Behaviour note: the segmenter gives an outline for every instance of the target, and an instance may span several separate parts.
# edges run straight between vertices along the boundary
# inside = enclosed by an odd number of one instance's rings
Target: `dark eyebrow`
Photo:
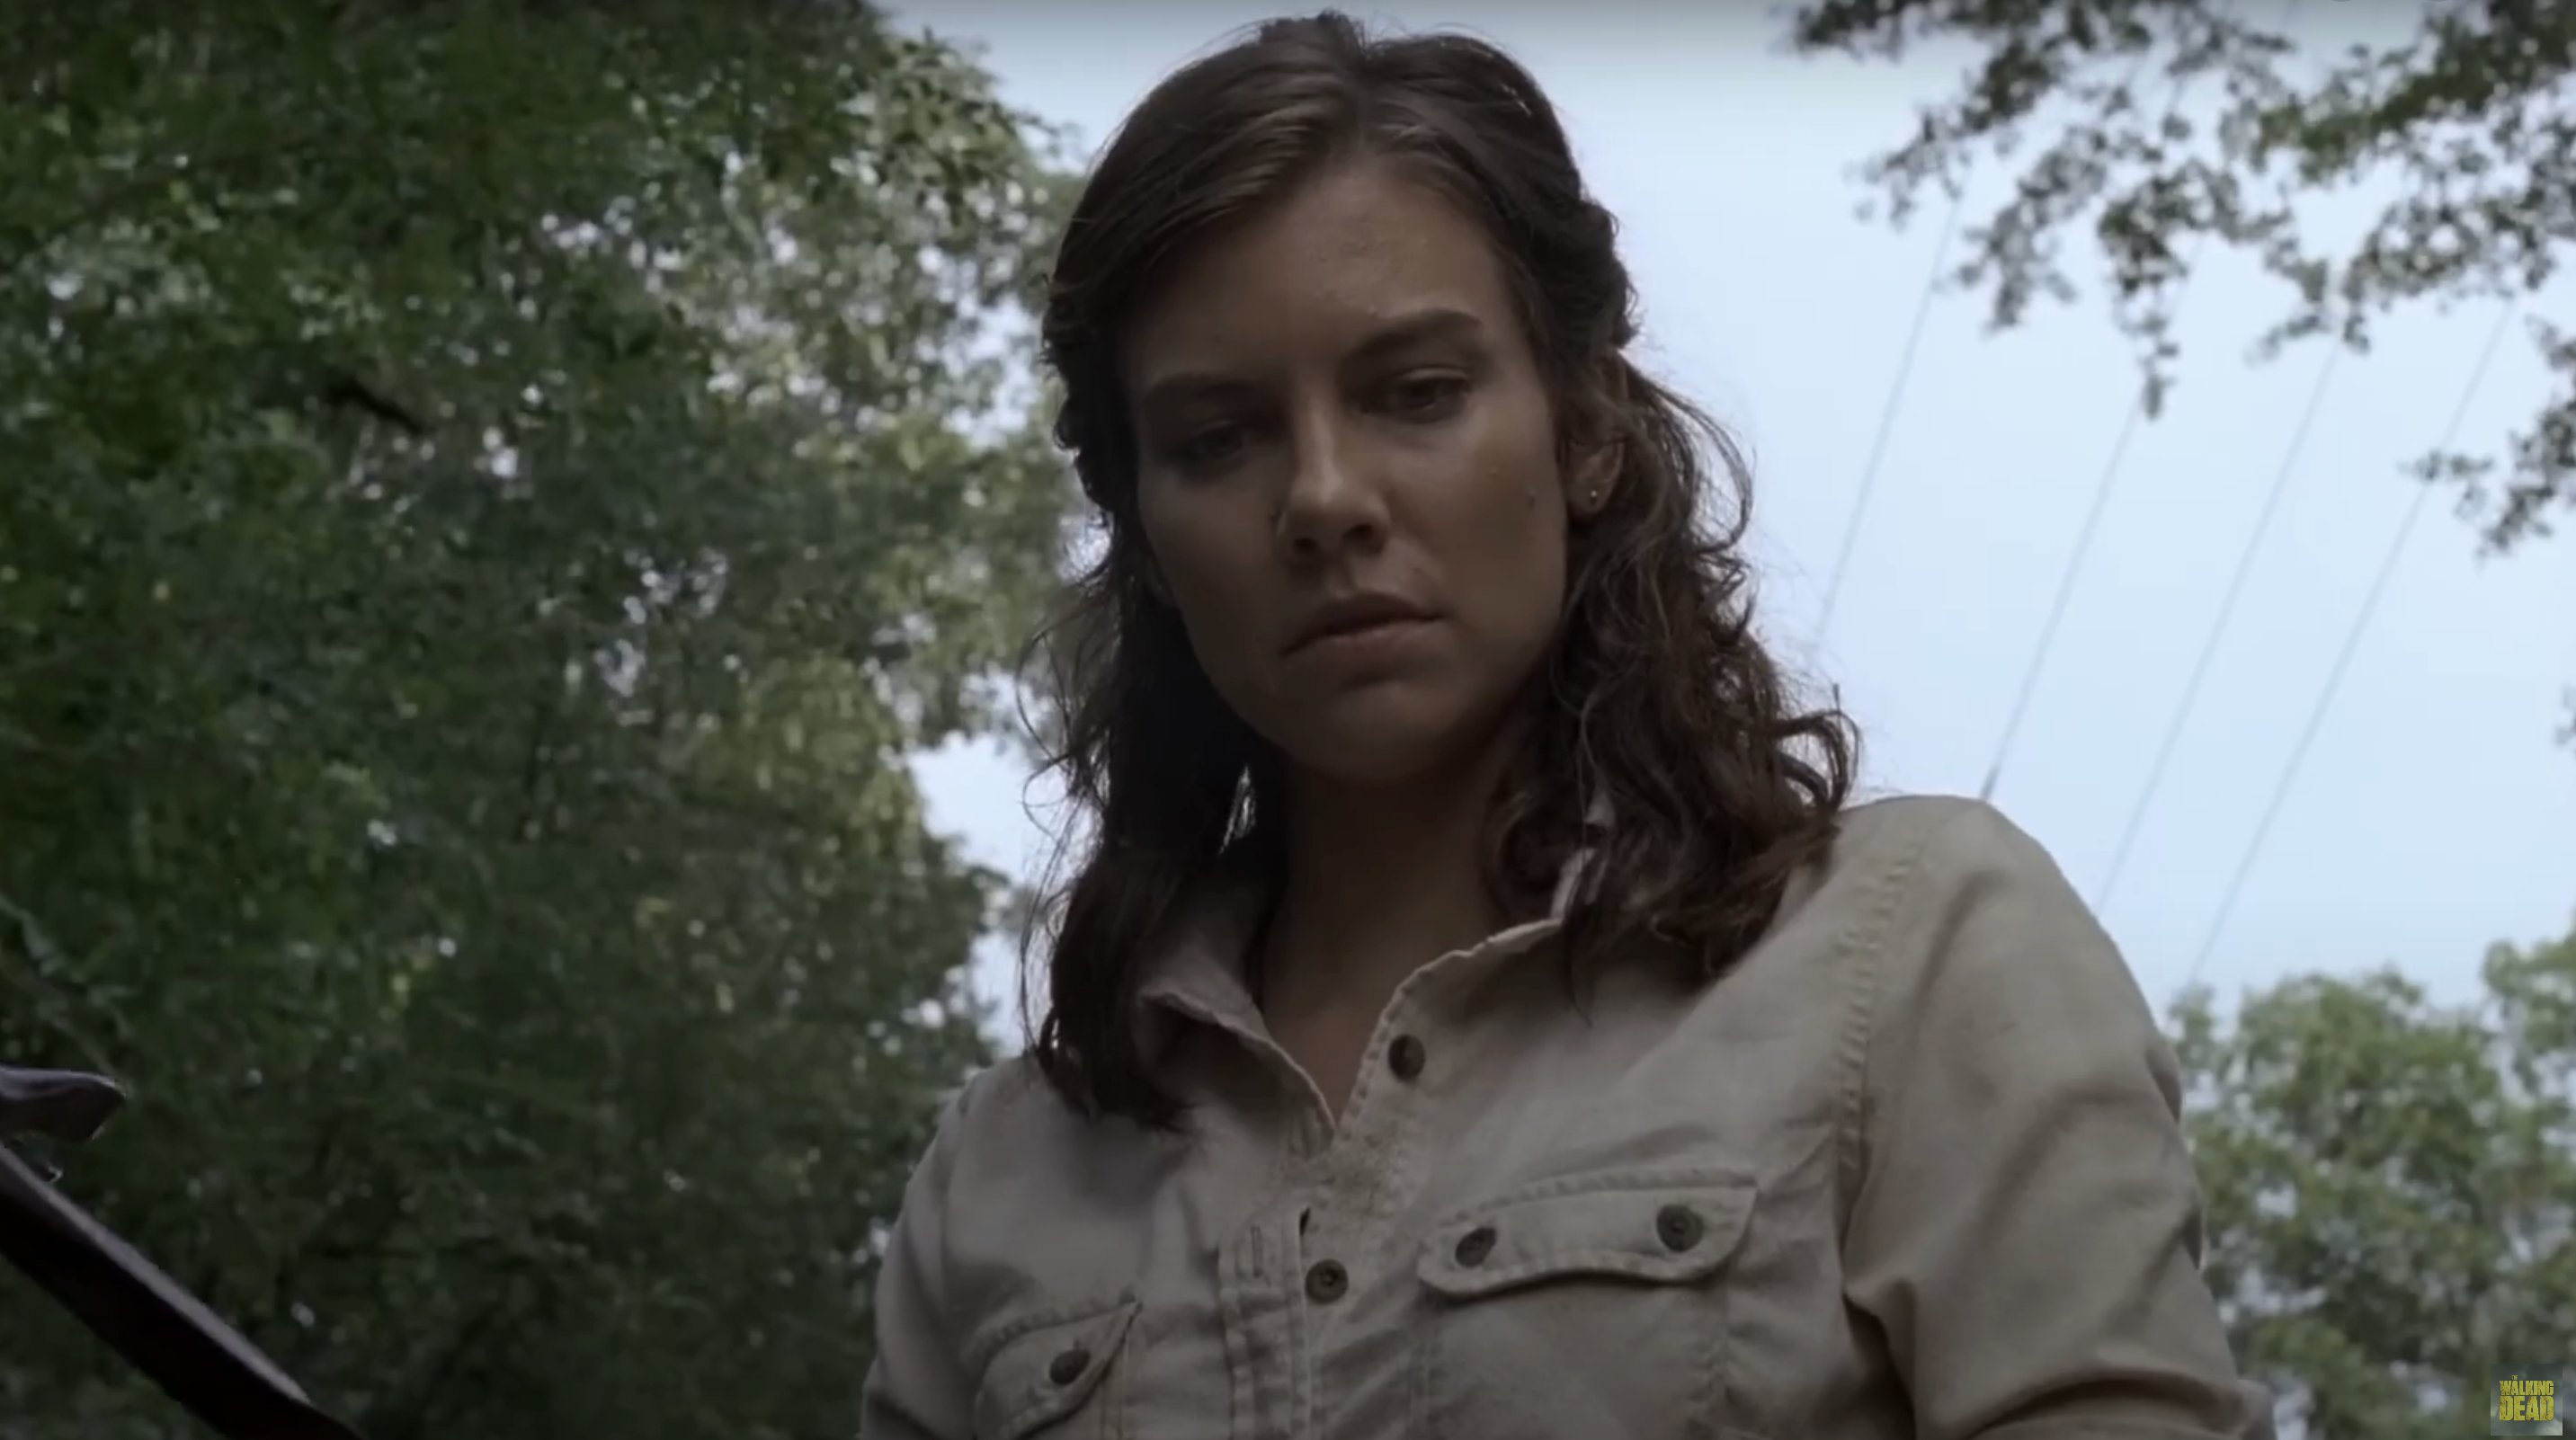
[[[1375,360],[1428,342],[1457,338],[1470,338],[1480,335],[1486,328],[1482,318],[1469,311],[1443,307],[1423,310],[1393,322],[1373,335],[1354,352],[1354,359]]]
[[[1196,372],[1182,372],[1161,377],[1145,388],[1134,404],[1139,415],[1151,415],[1161,410],[1180,407],[1194,401],[1213,400],[1244,394],[1254,388],[1248,381],[1219,374]]]
[[[1379,329],[1352,352],[1352,361],[1373,362],[1414,347],[1439,340],[1478,337],[1487,329],[1483,319],[1470,311],[1437,306],[1407,315]],[[1178,372],[1156,379],[1138,395],[1134,408],[1142,415],[1195,400],[1222,398],[1253,388],[1247,381],[1221,374],[1202,372]]]

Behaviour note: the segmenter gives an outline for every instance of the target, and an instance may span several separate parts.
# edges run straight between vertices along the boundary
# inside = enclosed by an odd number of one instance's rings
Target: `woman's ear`
[[[1608,504],[1617,482],[1624,457],[1624,444],[1615,438],[1586,446],[1577,453],[1569,470],[1567,502],[1570,516],[1579,521],[1588,521],[1598,516]]]
[[[1601,361],[1598,389],[1585,409],[1583,424],[1570,449],[1566,473],[1568,515],[1579,522],[1597,518],[1610,500],[1624,465],[1625,445],[1620,417],[1624,414],[1629,391],[1626,361],[1614,353]]]

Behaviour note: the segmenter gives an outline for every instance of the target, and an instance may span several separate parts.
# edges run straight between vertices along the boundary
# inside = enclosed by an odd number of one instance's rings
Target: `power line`
[[[1935,245],[1933,261],[1900,353],[1898,367],[1880,414],[1872,446],[1867,456],[1853,507],[1830,570],[1817,629],[1819,641],[1828,632],[1855,548],[1874,498],[1876,486],[1927,323],[1939,291],[1939,281],[1946,267],[1948,251],[1959,227],[1964,206],[1965,187],[1952,196],[1944,226]]]
[[[1882,408],[1851,511],[1830,569],[1816,632],[1820,641],[1828,633],[1859,538],[1874,503],[1878,481],[1924,333],[1964,210],[1965,186],[1952,196],[1930,269],[1900,353],[1898,367]],[[2123,88],[2134,85],[2150,58],[2142,52],[2124,77]],[[2183,87],[2178,85],[2166,119],[2179,104]],[[2288,0],[2292,14],[2301,0]]]
[[[2093,903],[2097,913],[2108,904],[2143,826],[2225,635],[2313,428],[2345,347],[2330,343],[2291,439],[2243,547],[2220,604],[2157,749],[2141,791],[2127,819]]]
[[[2304,726],[2276,782],[2252,836],[2226,888],[2202,944],[2186,974],[2185,989],[2195,984],[2230,920],[2243,889],[2333,703],[2361,641],[2436,486],[2428,478],[2420,484],[2368,588]],[[2498,316],[2447,423],[2437,450],[2450,451],[2518,308],[2509,304]]]
[[[1979,799],[1991,801],[2045,669],[2111,499],[2131,441],[2145,417],[2147,395],[2142,391],[2135,399],[2117,435],[2048,612],[2028,666],[2020,682],[1994,756],[1980,786]],[[2166,322],[2171,323],[2200,270],[2199,261],[2210,232],[2195,232]],[[2169,130],[2188,89],[2189,74],[2173,87],[2159,130]],[[2285,27],[2298,12],[2302,0],[2286,0],[2280,21]],[[2144,54],[2131,72],[2132,83],[2146,62]]]
[[[2019,684],[1996,750],[1977,795],[1980,800],[1991,800],[2053,650],[2054,645],[2107,510],[2131,442],[2145,416],[2146,400],[2142,392],[2133,402],[2120,427],[2048,611],[2031,658]],[[2208,234],[2195,235],[2175,299],[2176,310],[2193,279],[2200,273],[2199,260]]]

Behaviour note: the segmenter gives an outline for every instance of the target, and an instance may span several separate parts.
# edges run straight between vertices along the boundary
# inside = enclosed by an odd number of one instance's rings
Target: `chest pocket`
[[[1711,1167],[1655,1166],[1545,1181],[1455,1213],[1426,1238],[1416,1268],[1430,1310],[1419,1333],[1415,1435],[1463,1440],[1614,1434],[1639,1440],[1684,1440],[1725,1430],[1727,1294],[1721,1276],[1748,1229],[1756,1191],[1751,1179]]]
[[[1109,1307],[1041,1314],[1013,1323],[985,1366],[975,1398],[973,1440],[1123,1440],[1127,1433],[1121,1387],[1138,1303],[1129,1300]]]

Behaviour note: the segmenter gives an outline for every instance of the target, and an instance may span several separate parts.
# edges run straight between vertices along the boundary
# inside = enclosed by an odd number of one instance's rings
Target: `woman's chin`
[[[1300,768],[1321,779],[1352,785],[1391,785],[1451,769],[1490,748],[1493,726],[1480,724],[1455,704],[1428,704],[1429,696],[1384,693],[1346,696],[1328,712],[1311,717],[1294,739],[1279,746]]]

